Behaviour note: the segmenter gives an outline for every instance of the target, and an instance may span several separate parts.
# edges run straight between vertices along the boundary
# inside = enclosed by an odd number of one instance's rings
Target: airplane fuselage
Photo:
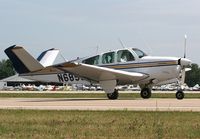
[[[166,81],[178,78],[180,77],[181,69],[181,67],[179,63],[180,58],[172,57],[162,57],[148,56],[144,53],[138,49],[126,48],[127,49],[122,49],[114,51],[104,53],[90,57],[75,60],[75,62],[79,63],[83,63],[100,66],[101,67],[105,67],[113,69],[126,71],[129,72],[136,72],[141,73],[147,75],[145,78],[135,81],[136,80],[127,79],[125,78],[117,82],[118,85],[131,84],[142,84],[140,85],[150,84],[154,85]],[[23,76],[26,78],[33,79],[31,80],[36,80],[52,82],[56,82],[68,84],[86,84],[97,83],[99,82],[92,81],[79,77],[67,72],[61,72],[56,74],[52,73],[52,74],[48,73],[40,75],[28,76]],[[128,53],[129,58],[132,57],[132,60],[123,61],[120,59],[122,54],[119,52],[124,52]],[[110,62],[105,60],[106,55],[108,55],[109,53],[109,56],[113,56],[113,60]],[[141,55],[141,56],[137,54],[134,50],[140,51]]]

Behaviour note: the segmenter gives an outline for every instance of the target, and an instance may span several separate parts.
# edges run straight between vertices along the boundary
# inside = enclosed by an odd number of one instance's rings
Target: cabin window
[[[138,49],[133,48],[133,51],[137,54],[139,58],[143,58],[141,57],[147,56],[144,52]]]
[[[108,52],[110,53],[106,53],[102,55],[102,63],[105,64],[114,63],[115,57],[115,52]]]
[[[83,63],[93,65],[98,65],[99,63],[99,56],[100,55],[89,58],[85,60],[83,60]]]
[[[127,50],[119,50],[117,53],[117,61],[119,62],[123,62],[134,61],[135,59],[131,52]]]

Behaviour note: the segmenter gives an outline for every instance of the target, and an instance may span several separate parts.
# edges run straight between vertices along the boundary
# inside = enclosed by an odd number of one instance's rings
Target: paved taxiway
[[[181,100],[171,99],[150,99],[146,100],[142,99],[128,100],[111,100],[103,99],[95,98],[97,99],[91,98],[79,98],[81,99],[75,98],[0,98],[0,109],[28,109],[49,110],[132,110],[141,111],[139,110],[146,111],[200,111],[200,99],[185,99]]]

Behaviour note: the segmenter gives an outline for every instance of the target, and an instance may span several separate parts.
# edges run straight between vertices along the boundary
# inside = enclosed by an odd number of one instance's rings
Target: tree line
[[[185,83],[190,87],[192,87],[196,85],[197,84],[199,84],[200,86],[200,66],[199,68],[198,64],[192,64],[191,69],[190,71],[186,72]]]
[[[200,86],[200,66],[199,68],[198,64],[192,64],[191,69],[191,71],[186,72],[186,76],[185,80],[186,84],[190,87],[192,87],[197,84],[199,84]],[[16,74],[16,73],[10,60],[8,59],[6,60],[4,59],[0,61],[0,80],[2,79]]]
[[[0,61],[0,81],[2,79],[13,75],[16,74],[16,73],[10,60],[8,59],[6,60],[4,59]]]

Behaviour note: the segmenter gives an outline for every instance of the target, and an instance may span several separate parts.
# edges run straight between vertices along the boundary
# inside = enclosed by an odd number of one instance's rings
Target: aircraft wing
[[[65,63],[56,65],[48,67],[38,71],[34,72],[31,73],[34,74],[44,74],[55,73],[68,72],[86,79],[98,82],[101,81],[114,80],[126,82],[126,81],[130,81],[135,82],[139,81],[148,77],[148,75],[140,73],[134,72],[130,72],[119,70],[103,67],[98,66],[94,65],[90,65],[82,63],[71,63],[67,62]],[[29,74],[31,74],[30,72]]]

